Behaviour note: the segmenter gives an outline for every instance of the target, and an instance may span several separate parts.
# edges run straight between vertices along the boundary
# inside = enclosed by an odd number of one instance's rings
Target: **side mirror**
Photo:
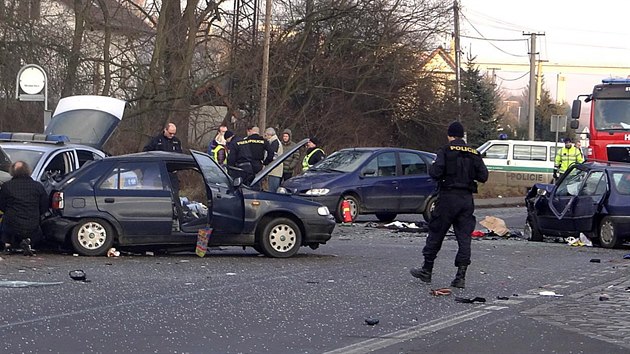
[[[576,130],[574,129],[578,129],[579,125],[579,121],[578,119],[575,119],[571,120],[570,124],[570,128]]]
[[[574,119],[578,119],[580,118],[581,104],[581,100],[577,99],[579,100],[573,100],[572,106],[571,117]]]
[[[376,174],[376,170],[373,168],[367,168],[363,170],[361,174],[362,177],[369,176],[374,176]]]
[[[547,190],[543,189],[538,189],[537,191],[537,195],[540,196],[546,196],[548,194]]]
[[[236,177],[233,181],[233,183],[232,183],[235,188],[237,188],[241,186],[242,184],[242,177]]]

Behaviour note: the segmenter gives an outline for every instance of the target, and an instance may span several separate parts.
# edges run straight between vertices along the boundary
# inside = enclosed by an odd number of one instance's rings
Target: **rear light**
[[[52,198],[51,208],[56,210],[65,208],[64,207],[64,199],[63,192],[54,192]]]

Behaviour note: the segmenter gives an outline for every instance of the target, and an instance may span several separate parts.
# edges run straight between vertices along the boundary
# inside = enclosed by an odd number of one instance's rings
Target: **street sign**
[[[550,131],[553,132],[566,132],[567,130],[567,116],[565,115],[551,115],[550,124],[551,122]]]

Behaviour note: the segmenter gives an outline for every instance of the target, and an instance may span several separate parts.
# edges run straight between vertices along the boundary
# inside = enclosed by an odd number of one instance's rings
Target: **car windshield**
[[[28,150],[10,147],[3,147],[4,151],[8,156],[11,161],[23,161],[27,163],[32,169],[37,165],[39,161],[42,157],[44,153],[40,151]]]
[[[594,116],[594,121],[595,129],[600,130],[626,130],[630,129],[630,107],[630,103],[626,100],[604,99],[598,99],[593,104],[595,105]]]
[[[350,172],[358,168],[372,153],[368,151],[348,150],[343,150],[334,153],[329,156],[313,167],[309,171],[317,170],[322,171]]]
[[[577,196],[582,182],[583,182],[587,175],[589,171],[584,171],[577,168],[573,168],[564,178],[560,183],[557,188],[556,196],[566,196],[570,195],[573,196]]]

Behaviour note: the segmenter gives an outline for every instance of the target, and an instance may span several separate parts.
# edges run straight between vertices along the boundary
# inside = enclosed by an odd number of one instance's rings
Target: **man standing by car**
[[[167,123],[163,129],[162,133],[152,138],[148,144],[143,148],[143,151],[162,151],[175,152],[182,153],[182,145],[180,140],[175,136],[177,129],[175,123]]]
[[[424,261],[422,268],[413,268],[409,271],[413,276],[427,283],[431,283],[433,265],[448,230],[452,225],[458,244],[458,251],[454,261],[457,271],[455,279],[451,283],[451,287],[464,288],[467,268],[471,261],[471,234],[476,224],[476,220],[474,216],[474,202],[472,194],[477,192],[477,182],[486,182],[488,178],[488,171],[479,153],[474,149],[468,146],[463,139],[464,129],[461,123],[454,122],[449,125],[447,133],[449,144],[438,150],[436,160],[431,166],[429,172],[430,176],[438,182],[438,198],[435,209],[429,222],[429,231],[423,251]]]
[[[278,138],[275,129],[269,126],[265,131],[265,137],[269,144],[270,149],[274,152],[274,155],[272,161],[276,159],[279,156],[283,154],[283,147]],[[282,177],[283,171],[283,164],[281,163],[270,172],[267,177],[268,181],[268,190],[275,193],[280,185]]]
[[[324,150],[320,148],[320,142],[318,138],[314,137],[308,139],[309,140],[307,144],[307,150],[304,158],[302,162],[302,172],[306,171],[315,164],[322,160],[326,157]]]
[[[283,162],[283,167],[282,182],[292,177],[295,170],[300,160],[299,154],[296,150],[296,152],[290,156]],[[283,131],[281,138],[281,141],[283,146],[283,150],[287,151],[291,149],[296,143],[292,140],[292,131],[288,128]]]
[[[228,165],[234,167],[229,171],[233,177],[242,177],[245,184],[249,184],[254,178],[257,173],[262,170],[263,164],[267,164],[273,160],[273,152],[270,148],[268,143],[263,137],[259,135],[259,127],[252,126],[247,129],[248,136],[244,139],[236,139],[232,141],[228,159]],[[265,152],[267,152],[267,156],[265,158]]]
[[[41,235],[40,224],[41,217],[48,211],[48,196],[42,184],[31,179],[31,171],[28,165],[22,161],[17,161],[11,165],[9,172],[13,179],[3,184],[0,190],[0,209],[4,214],[2,222],[2,240],[4,244],[4,249],[7,254],[14,245],[19,244],[25,256],[32,256],[31,242]]]
[[[565,146],[557,152],[555,159],[554,179],[556,179],[566,171],[569,167],[575,163],[580,163],[584,162],[584,158],[580,150],[576,147],[572,145],[572,140],[568,137],[563,139]]]

